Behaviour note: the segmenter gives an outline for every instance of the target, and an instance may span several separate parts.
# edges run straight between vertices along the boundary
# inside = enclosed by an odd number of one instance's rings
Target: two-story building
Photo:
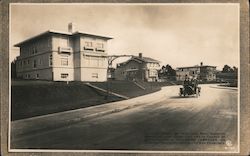
[[[184,78],[194,77],[200,80],[205,81],[215,81],[216,79],[216,66],[203,65],[202,61],[200,64],[200,65],[185,67],[178,67],[176,71],[176,80],[179,81],[183,81],[186,79]]]
[[[160,62],[154,59],[147,57],[143,57],[141,52],[140,54],[139,52],[139,56],[135,56],[125,62],[117,64],[117,67],[115,71],[115,79],[118,80],[139,80],[151,82],[156,81],[158,81],[158,71],[160,68]]]
[[[74,31],[74,26],[71,22],[68,27],[69,31],[67,32],[62,32],[53,30],[49,30],[45,32],[30,38],[26,40],[15,45],[15,46],[20,48],[20,56],[17,57],[16,65],[17,77],[25,79],[38,79],[58,81],[107,81],[107,68],[108,64],[107,55],[107,41],[113,38],[98,35],[90,34],[78,31]]]

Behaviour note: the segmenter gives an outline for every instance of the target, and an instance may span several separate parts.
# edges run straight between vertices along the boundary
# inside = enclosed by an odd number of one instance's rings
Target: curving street
[[[145,150],[168,151],[237,151],[237,132],[238,90],[235,88],[225,88],[212,84],[201,85],[201,96],[197,98],[192,96],[188,97],[178,97],[179,86],[173,86],[163,87],[161,91],[151,94],[127,100],[117,102],[104,109],[110,109],[115,106],[117,111],[121,105],[130,106],[123,110],[91,117],[77,122],[67,123],[57,127],[33,131],[25,133],[25,128],[19,125],[24,125],[25,121],[12,122],[12,132],[11,149],[53,149],[76,150],[134,150],[138,151]],[[46,116],[46,120],[53,122],[53,125],[59,124],[56,119],[63,119],[64,115]],[[29,120],[29,126],[42,123],[43,118]],[[16,135],[21,132],[23,134]]]

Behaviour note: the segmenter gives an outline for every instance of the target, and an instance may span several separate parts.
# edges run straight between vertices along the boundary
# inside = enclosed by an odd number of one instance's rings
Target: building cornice
[[[86,33],[79,31],[77,31],[73,33],[60,31],[52,30],[48,30],[44,32],[36,35],[25,40],[14,45],[14,47],[19,47],[26,43],[36,39],[44,36],[53,34],[64,35],[72,37],[77,36],[88,36],[102,39],[109,40],[114,38],[100,35],[98,35]]]

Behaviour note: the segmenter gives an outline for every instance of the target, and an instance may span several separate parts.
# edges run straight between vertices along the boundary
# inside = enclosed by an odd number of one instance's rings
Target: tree
[[[168,63],[165,67],[164,64],[159,72],[159,77],[164,77],[168,79],[175,79],[176,73],[177,72],[173,69],[172,68]]]
[[[172,68],[168,63],[165,68],[166,74],[168,76],[176,76],[176,71],[173,69]]]
[[[223,70],[222,68],[222,73],[230,73],[234,72],[234,69],[227,65],[224,65]]]
[[[233,72],[238,73],[238,68],[234,66],[233,67]]]

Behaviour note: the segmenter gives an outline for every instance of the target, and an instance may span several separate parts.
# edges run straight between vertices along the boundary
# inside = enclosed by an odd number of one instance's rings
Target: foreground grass
[[[115,96],[109,95],[108,98],[106,93],[89,87],[82,82],[71,82],[68,84],[65,82],[38,81],[37,81],[17,81],[12,81],[11,92],[11,120],[17,120],[42,115],[76,109],[83,108],[91,106],[98,105],[110,102],[124,100],[120,98]],[[157,83],[146,83],[142,84],[145,88],[145,90],[141,89],[132,82],[124,81],[112,81],[108,82],[96,82],[91,84],[95,85],[106,90],[108,86],[110,91],[123,95],[127,96],[131,98],[143,95],[154,92],[160,90],[161,86]]]
[[[55,83],[42,83],[38,82],[37,84],[29,83],[21,85],[20,84],[12,86],[11,97],[12,104],[11,109],[12,120],[14,120],[26,118],[58,112],[75,109],[92,106],[100,104],[114,101],[121,100],[121,99],[117,97],[111,96],[107,99],[105,93],[98,91],[87,86],[83,84],[77,84]]]

